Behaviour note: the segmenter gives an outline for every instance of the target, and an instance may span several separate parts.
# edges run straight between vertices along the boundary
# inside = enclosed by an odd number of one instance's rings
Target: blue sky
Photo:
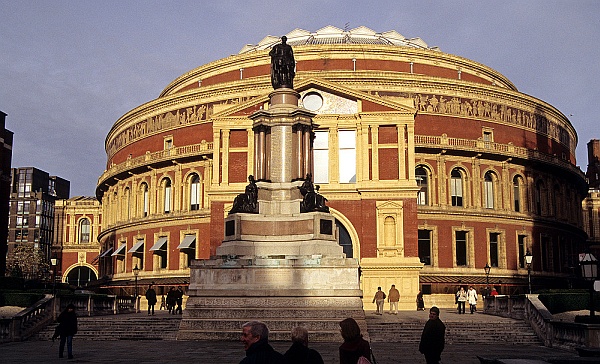
[[[113,123],[126,112],[157,97],[166,85],[181,74],[206,63],[236,53],[246,44],[256,44],[267,35],[281,36],[296,28],[315,31],[328,25],[352,28],[364,25],[378,32],[395,30],[407,37],[420,37],[430,46],[438,46],[442,51],[468,58],[494,68],[509,78],[520,91],[552,104],[569,117],[579,136],[577,152],[578,165],[585,171],[587,164],[586,143],[593,138],[600,138],[598,123],[600,112],[600,1],[411,1],[387,0],[369,1],[252,1],[166,1],[0,0],[0,110],[8,114],[6,127],[15,133],[13,149],[13,167],[34,166],[71,181],[71,195],[93,195],[97,179],[105,169],[104,140]]]

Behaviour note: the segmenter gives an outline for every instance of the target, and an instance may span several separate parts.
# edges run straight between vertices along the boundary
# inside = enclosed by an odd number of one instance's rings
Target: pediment
[[[417,112],[416,108],[374,95],[342,86],[322,79],[310,78],[295,83],[295,89],[301,96],[299,106],[304,107],[318,115],[348,115],[357,114],[364,111],[367,104],[369,112],[390,112],[413,115]],[[247,116],[260,109],[269,101],[269,92],[246,102],[235,105],[212,116],[214,117],[234,117]],[[359,102],[362,104],[363,110],[359,112]]]
[[[395,210],[402,209],[403,207],[402,203],[398,201],[393,201],[387,200],[389,201],[379,201],[376,203],[376,207],[378,211],[385,210]]]

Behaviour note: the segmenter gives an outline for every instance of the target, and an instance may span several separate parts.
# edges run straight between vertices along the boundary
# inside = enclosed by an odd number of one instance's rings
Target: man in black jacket
[[[77,332],[77,316],[75,312],[75,307],[73,304],[69,304],[63,312],[59,316],[57,320],[59,323],[60,340],[59,349],[59,358],[63,358],[65,342],[67,343],[68,358],[71,359],[73,358],[72,347],[72,343],[73,337]]]
[[[246,357],[239,364],[284,364],[285,362],[284,356],[278,352],[274,350],[268,342],[268,335],[269,331],[267,327],[264,323],[257,321],[252,321],[245,323],[242,327],[242,331],[241,340],[244,345],[244,349],[246,352]]]
[[[424,354],[427,364],[438,364],[441,359],[441,352],[443,351],[445,343],[445,326],[439,318],[439,308],[433,306],[430,310],[429,319],[425,325],[419,346],[419,352]]]
[[[324,364],[322,357],[316,350],[308,348],[308,331],[305,327],[298,326],[293,329],[291,333],[292,345],[287,351],[284,356],[288,364]]]

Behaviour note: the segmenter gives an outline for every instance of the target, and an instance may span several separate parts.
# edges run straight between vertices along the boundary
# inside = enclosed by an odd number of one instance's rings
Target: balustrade
[[[491,296],[486,298],[484,302],[484,313],[493,315],[518,319],[525,319],[531,326],[539,338],[543,341],[545,346],[569,349],[600,349],[600,325],[594,324],[586,324],[553,320],[552,315],[539,300],[537,295],[521,295],[519,296]]]

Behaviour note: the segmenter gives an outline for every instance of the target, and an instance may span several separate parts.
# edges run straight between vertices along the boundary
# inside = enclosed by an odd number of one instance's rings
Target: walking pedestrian
[[[176,296],[176,292],[175,287],[171,287],[168,293],[167,294],[166,302],[167,308],[170,314],[173,313],[173,315],[175,310]]]
[[[375,302],[377,307],[376,310],[376,314],[381,315],[383,314],[383,309],[385,301],[386,296],[384,292],[381,289],[381,287],[378,287],[378,289],[374,297],[373,302],[374,304]]]
[[[268,341],[269,329],[264,323],[257,321],[251,321],[244,324],[242,328],[241,342],[243,343],[246,353],[246,357],[240,361],[240,364],[281,364],[285,363],[285,359],[283,355],[272,348]]]
[[[322,357],[316,350],[308,348],[308,330],[301,326],[299,326],[292,329],[291,334],[292,346],[288,349],[284,355],[287,364],[324,364]]]
[[[174,308],[174,313],[182,314],[182,309],[183,297],[184,293],[182,287],[180,286],[179,285],[176,291],[175,296],[177,306],[176,311]]]
[[[392,284],[388,294],[388,301],[390,305],[390,314],[394,314],[397,315],[398,311],[398,304],[400,297],[399,291],[396,289],[394,284]]]
[[[419,291],[416,297],[417,312],[418,311],[423,311],[425,310],[424,305],[424,300],[422,291]]]
[[[441,359],[441,354],[444,348],[445,342],[445,326],[439,318],[439,308],[433,306],[430,310],[429,315],[429,319],[426,323],[422,333],[421,339],[419,345],[419,352],[424,354],[427,364],[438,364]]]
[[[154,284],[150,284],[145,294],[146,300],[147,298],[148,310],[148,315],[154,315],[154,307],[157,301],[156,291],[154,290],[153,285]]]
[[[73,359],[72,343],[74,335],[77,333],[77,316],[75,311],[75,307],[73,304],[69,304],[63,312],[62,312],[57,319],[59,323],[60,340],[59,349],[59,358],[63,358],[65,343],[66,341],[67,347],[68,359]]]
[[[467,294],[463,287],[461,286],[459,290],[456,294],[456,298],[458,313],[460,314],[464,314],[465,312],[465,307],[467,299]]]
[[[476,312],[476,307],[478,296],[476,291],[473,286],[470,286],[467,292],[467,299],[469,303],[470,307],[470,313],[473,314],[475,310]]]
[[[361,357],[367,358],[371,362],[371,352],[369,342],[363,339],[357,322],[352,318],[347,318],[340,322],[341,334],[343,338],[344,342],[339,348],[339,352],[340,364],[356,364]]]

